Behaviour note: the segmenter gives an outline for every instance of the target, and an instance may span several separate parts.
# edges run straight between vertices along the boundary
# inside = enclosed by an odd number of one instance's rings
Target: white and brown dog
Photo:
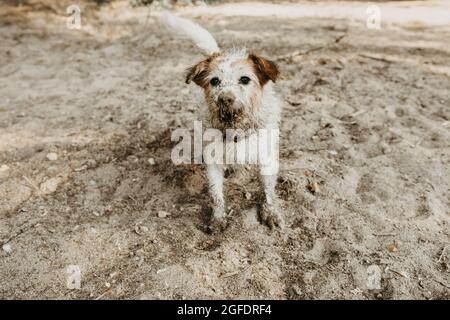
[[[254,53],[250,53],[245,49],[225,51],[220,50],[215,40],[210,33],[195,23],[168,13],[164,13],[161,20],[180,34],[187,36],[207,55],[205,59],[188,69],[186,83],[193,82],[204,89],[204,99],[209,111],[206,117],[211,127],[220,130],[224,137],[229,137],[228,133],[229,129],[233,129],[237,132],[247,132],[232,136],[232,144],[227,143],[224,151],[226,155],[243,145],[247,146],[239,150],[248,150],[247,160],[254,164],[254,159],[258,157],[259,174],[264,194],[259,213],[261,220],[271,227],[283,227],[283,220],[277,207],[277,198],[275,190],[278,170],[278,144],[271,144],[270,152],[260,152],[261,135],[256,134],[262,130],[278,133],[281,110],[281,104],[275,92],[273,84],[279,76],[279,70],[275,63]],[[224,169],[228,163],[223,163],[207,161],[207,175],[209,183],[210,192],[213,199],[213,225],[223,225],[226,215],[226,209],[223,186],[224,182]]]

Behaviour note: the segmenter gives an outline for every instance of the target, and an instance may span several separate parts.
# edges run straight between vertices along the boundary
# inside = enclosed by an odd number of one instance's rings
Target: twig
[[[370,59],[378,61],[380,61],[388,63],[393,63],[393,61],[387,59],[382,57],[373,56],[364,54],[359,54],[359,56]]]
[[[446,247],[445,245],[440,256],[438,260],[438,262],[442,262],[442,260],[444,256],[444,254],[449,246],[450,245],[446,245]]]
[[[23,179],[33,188],[37,191],[39,191],[40,190],[36,184],[29,178],[25,176],[23,176]]]
[[[27,227],[20,228],[20,230],[13,235],[6,239],[7,240],[1,241],[1,245],[7,244],[8,243],[22,234],[26,232],[32,228],[36,227],[42,224],[39,223],[36,223],[32,225]]]
[[[450,288],[450,285],[448,285],[445,283],[441,281],[435,279],[431,279],[434,281],[439,284],[440,284],[445,287],[448,288]]]
[[[362,109],[360,110],[355,112],[349,115],[349,116],[354,118],[355,117],[368,111],[363,109]]]
[[[249,270],[251,266],[248,266],[248,267],[241,270],[238,270],[234,272],[228,273],[220,277],[221,278],[228,278],[236,275],[240,273],[244,273]]]
[[[389,268],[389,272],[390,271],[396,274],[405,278],[409,278],[408,277],[404,272],[402,272]]]
[[[238,274],[240,271],[236,271],[234,272],[228,273],[220,277],[222,278],[226,278],[231,277]]]
[[[327,44],[309,49],[305,51],[302,51],[298,50],[286,55],[280,56],[274,59],[277,61],[282,61],[291,59],[297,56],[306,55],[311,53],[317,51],[327,48],[332,45],[335,44],[339,43],[346,35],[346,33],[342,34],[344,35],[341,35],[335,39],[331,42]]]
[[[382,237],[387,236],[395,236],[398,234],[394,233],[384,233],[386,234],[380,233],[373,233],[374,236],[378,236]]]
[[[94,299],[95,300],[99,300],[105,296],[108,292],[112,290],[112,288],[111,288],[107,290],[101,294],[101,295]]]

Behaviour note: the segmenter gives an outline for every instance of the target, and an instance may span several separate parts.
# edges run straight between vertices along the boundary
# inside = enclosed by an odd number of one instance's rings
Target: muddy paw
[[[225,217],[219,218],[215,218],[214,216],[211,220],[209,225],[208,228],[209,233],[214,234],[220,233],[224,231],[226,229],[227,225],[227,221]]]
[[[265,203],[265,204],[260,207],[259,214],[262,223],[266,224],[270,229],[274,229],[277,228],[283,229],[285,225],[284,220],[281,215],[280,211],[277,207],[273,205],[269,205]]]

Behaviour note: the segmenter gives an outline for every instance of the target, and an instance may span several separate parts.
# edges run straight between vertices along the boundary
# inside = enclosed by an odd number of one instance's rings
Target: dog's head
[[[264,87],[269,81],[275,82],[280,74],[277,65],[273,62],[258,55],[244,51],[235,51],[226,53],[216,53],[208,57],[188,70],[186,80],[186,84],[192,81],[204,89],[205,97],[209,107],[210,115],[213,121],[213,125],[219,128],[231,128],[240,127],[240,123],[252,118],[258,110],[261,104]]]

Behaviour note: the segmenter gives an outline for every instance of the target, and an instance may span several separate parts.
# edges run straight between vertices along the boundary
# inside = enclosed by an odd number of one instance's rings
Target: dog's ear
[[[264,58],[258,55],[252,53],[249,54],[249,58],[252,62],[254,66],[256,74],[262,87],[264,85],[270,80],[274,82],[279,78],[280,73],[278,67],[276,63],[270,60]]]
[[[206,59],[202,61],[201,61],[194,66],[190,68],[187,70],[186,79],[186,83],[188,84],[192,81],[198,85],[204,88],[207,86],[207,78],[210,71],[210,65],[214,58],[215,58],[219,55],[217,54],[213,54]]]
[[[202,87],[204,87],[208,73],[208,64],[207,60],[204,60],[192,67],[187,70],[186,81],[187,85],[188,84],[192,81],[198,85]]]

